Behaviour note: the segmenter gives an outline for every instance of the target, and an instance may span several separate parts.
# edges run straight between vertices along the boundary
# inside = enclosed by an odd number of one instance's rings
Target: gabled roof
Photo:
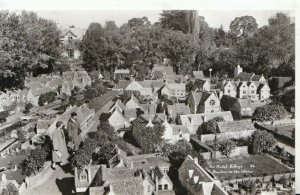
[[[115,89],[124,89],[132,82],[129,80],[118,80],[120,81],[116,84]]]
[[[170,114],[171,113],[176,115],[179,114],[189,114],[191,113],[189,107],[183,103],[177,103],[179,104],[167,105],[168,109],[168,113]]]
[[[205,80],[196,79],[196,80],[193,85],[192,90],[193,91],[197,90],[198,88],[201,92],[203,89],[203,85],[207,82],[209,81]]]
[[[77,38],[75,39],[79,39],[81,40],[85,34],[86,33],[86,29],[80,28],[66,28],[68,29],[63,29],[62,32],[62,37],[66,36],[69,32],[70,33],[75,37]]]
[[[203,94],[203,92],[197,92],[199,91],[195,92],[191,92],[192,97],[193,96],[195,103],[195,105],[199,105],[200,102]]]
[[[121,109],[122,111],[125,110],[125,106],[121,101],[120,99],[116,99],[118,100],[111,106],[110,111],[112,111],[117,107]]]
[[[49,92],[53,90],[49,87],[42,87],[44,88],[32,89],[32,94],[35,96],[39,96],[48,92]]]
[[[240,120],[238,121],[227,121],[217,122],[218,126],[219,129],[221,133],[228,132],[232,132],[248,130],[255,130],[254,124],[253,124],[251,120]]]
[[[193,76],[198,79],[200,79],[204,78],[204,76],[203,71],[193,71]]]
[[[216,95],[213,93],[207,92],[203,92],[200,102],[200,104],[204,104],[207,99],[212,95]]]
[[[240,80],[243,81],[250,81],[254,74],[253,73],[241,72],[238,76],[234,78],[234,81]]]
[[[264,84],[263,83],[259,84],[259,85],[257,89],[257,91],[259,91],[266,86],[269,88],[268,84]]]
[[[264,76],[262,75],[255,75],[252,77],[252,81],[258,81]]]

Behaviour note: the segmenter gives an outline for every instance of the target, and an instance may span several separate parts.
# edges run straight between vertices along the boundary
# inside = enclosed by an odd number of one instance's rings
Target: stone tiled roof
[[[193,85],[192,90],[193,91],[197,90],[198,88],[201,92],[203,88],[203,86],[207,81],[206,80],[196,79],[196,80]]]
[[[185,114],[190,114],[191,112],[190,113],[190,108],[186,105],[183,103],[177,103],[179,104],[167,105],[169,114],[175,115],[180,114],[180,115]]]
[[[176,135],[177,135],[181,132],[183,133],[181,134],[185,134],[189,133],[189,131],[187,127],[183,125],[170,124],[170,125],[173,129],[173,134]]]
[[[203,71],[193,71],[193,76],[198,79],[200,79],[204,78],[204,76]]]
[[[251,120],[240,120],[238,121],[227,121],[217,122],[218,126],[219,129],[221,133],[226,132],[244,131],[245,130],[255,130],[254,124],[253,124]]]
[[[175,74],[173,70],[173,67],[169,66],[154,66],[152,70],[152,73],[156,71],[160,72],[164,74],[169,75],[173,74],[173,75]]]
[[[233,121],[233,117],[231,111],[226,111],[222,112],[208,113],[206,113],[204,115],[204,121],[207,121],[216,117],[220,117],[224,119],[224,121]]]
[[[197,92],[199,91],[195,92],[191,92],[193,96],[195,101],[195,105],[199,105],[200,102],[203,94],[203,92]]]
[[[118,80],[120,81],[116,84],[115,89],[125,89],[131,82],[132,81],[126,80]]]
[[[264,76],[260,75],[255,75],[252,77],[252,81],[259,81],[259,79],[260,79]]]
[[[47,120],[39,119],[37,122],[37,129],[48,129],[50,126],[55,120],[55,118],[51,118],[53,119]]]
[[[239,80],[244,81],[250,81],[252,77],[254,74],[252,73],[242,72],[235,78],[234,79],[235,81]]]
[[[53,90],[49,87],[42,87],[44,88],[32,89],[32,94],[35,96],[39,96],[48,92],[49,92]]]

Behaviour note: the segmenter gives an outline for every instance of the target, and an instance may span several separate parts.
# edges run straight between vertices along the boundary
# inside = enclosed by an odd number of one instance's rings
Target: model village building
[[[251,100],[265,100],[269,99],[270,95],[270,88],[266,79],[263,75],[256,75],[253,73],[249,73],[243,72],[243,68],[238,65],[239,66],[235,67],[234,74],[234,79],[232,80],[227,80],[222,83],[221,92],[222,90],[223,95],[227,95],[229,96],[238,98],[243,99],[247,98]]]

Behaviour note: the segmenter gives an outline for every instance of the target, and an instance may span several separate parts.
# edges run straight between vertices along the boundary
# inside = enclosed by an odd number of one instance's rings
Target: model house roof
[[[86,33],[86,29],[80,28],[74,28],[76,27],[72,28],[63,29],[62,32],[61,36],[64,37],[67,35],[68,35],[68,33],[72,34],[75,38],[81,40],[85,34]]]
[[[203,79],[204,77],[203,71],[193,71],[193,76],[198,79]]]
[[[173,74],[173,75],[175,74],[173,70],[173,67],[169,66],[161,66],[157,65],[153,67],[152,72],[153,73],[157,71],[163,73],[161,74],[169,75]]]
[[[238,121],[227,121],[217,122],[218,126],[218,127],[221,133],[228,132],[242,131],[247,130],[255,130],[255,129],[254,125],[251,120],[240,120]]]
[[[178,103],[171,105],[167,105],[168,109],[168,113],[173,115],[177,115],[190,114],[191,112],[190,113],[190,108],[186,105],[183,103]]]
[[[208,113],[204,113],[204,120],[205,122],[216,117],[220,117],[224,119],[224,121],[233,121],[233,117],[231,111],[223,111],[225,112],[220,112]]]
[[[197,89],[201,91],[203,90],[203,87],[206,82],[209,82],[206,80],[196,79],[193,85],[192,90],[192,91],[196,91]]]
[[[203,94],[203,92],[198,92],[200,91],[194,92],[192,90],[191,94],[193,97],[195,101],[195,105],[199,105],[200,102]]]
[[[262,75],[255,75],[252,77],[252,81],[258,81],[264,76]]]
[[[33,96],[39,96],[48,92],[52,91],[53,90],[49,87],[42,87],[44,88],[33,89],[32,87],[32,92]]]
[[[125,89],[131,82],[132,81],[126,80],[119,80],[119,82],[115,85],[115,89]]]
[[[239,73],[237,77],[234,78],[235,81],[241,80],[242,81],[250,81],[254,74],[252,73],[243,72]]]
[[[180,133],[185,134],[189,133],[189,132],[188,128],[184,125],[182,125],[170,124],[171,128],[172,126],[173,131],[173,135],[179,135]]]
[[[117,74],[117,73],[120,74],[129,74],[130,72],[130,70],[126,69],[116,69],[114,73]]]
[[[189,154],[179,169],[179,177],[181,177],[184,182],[183,185],[187,187],[188,186],[189,186],[189,190],[191,194],[207,194],[222,195],[226,195],[227,193],[223,188],[222,190],[221,186],[220,182],[211,177],[204,168],[199,165],[198,160],[193,159]]]

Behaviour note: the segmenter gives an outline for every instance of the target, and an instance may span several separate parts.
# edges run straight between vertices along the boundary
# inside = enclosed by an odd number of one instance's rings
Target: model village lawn
[[[268,156],[264,155],[256,155],[248,157],[235,159],[233,158],[230,159],[212,160],[208,162],[208,170],[219,179],[222,180],[237,179],[246,177],[251,176],[258,177],[277,174],[286,173],[291,171],[290,169],[277,161]]]

